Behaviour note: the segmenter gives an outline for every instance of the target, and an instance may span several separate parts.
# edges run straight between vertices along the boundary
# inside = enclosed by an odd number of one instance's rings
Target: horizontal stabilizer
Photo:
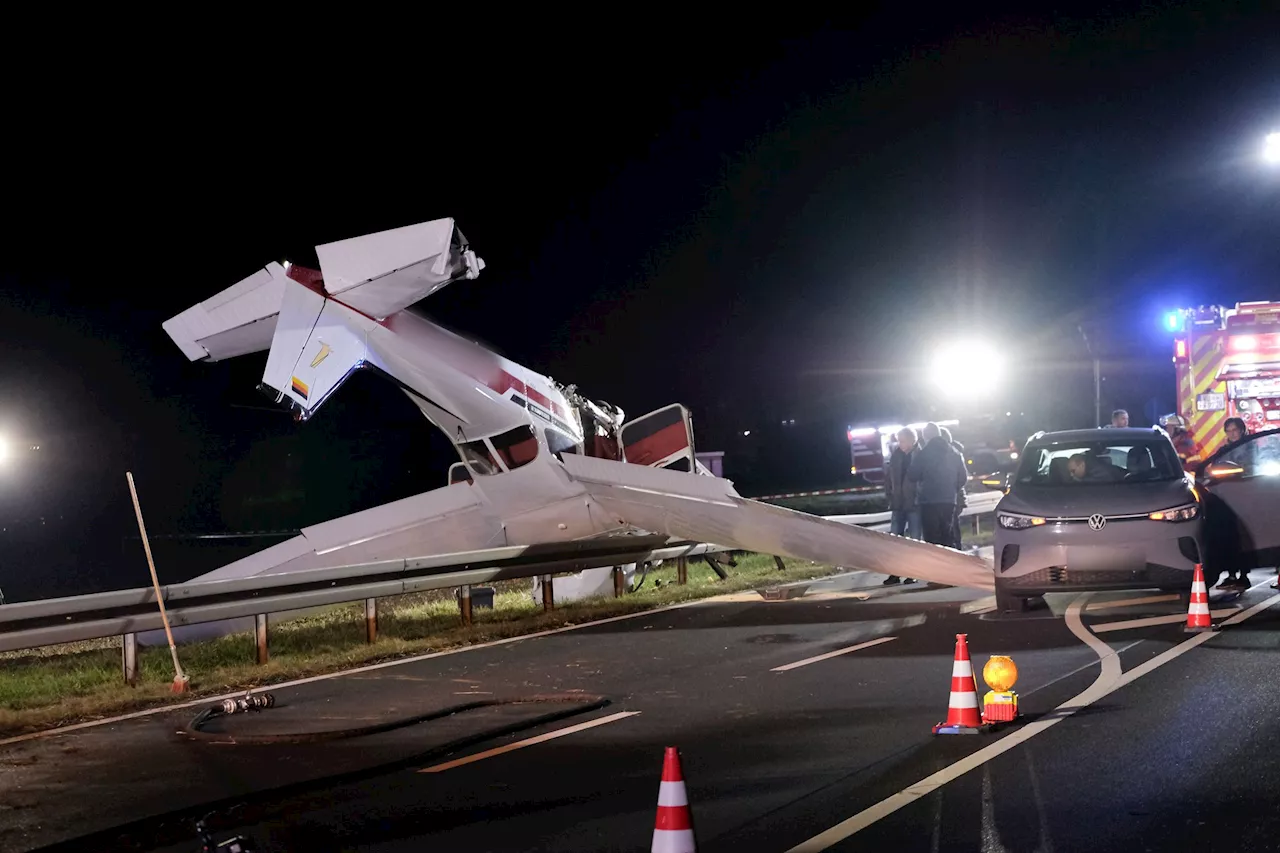
[[[469,248],[451,218],[446,218],[316,246],[326,294],[379,321],[428,296],[458,278],[475,279],[485,264]]]
[[[205,360],[216,361],[265,350],[270,347],[288,279],[282,265],[273,262],[247,278],[162,323],[163,328],[191,361]]]

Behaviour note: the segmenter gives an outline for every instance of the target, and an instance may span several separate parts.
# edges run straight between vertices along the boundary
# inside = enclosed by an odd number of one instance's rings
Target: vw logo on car
[[[1102,530],[1106,525],[1106,518],[1102,514],[1096,513],[1089,516],[1088,523],[1090,529],[1097,531]]]

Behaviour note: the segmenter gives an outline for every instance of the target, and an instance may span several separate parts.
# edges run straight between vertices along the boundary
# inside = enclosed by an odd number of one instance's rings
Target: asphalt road
[[[361,850],[578,851],[649,849],[664,746],[681,749],[699,850],[1165,850],[1228,842],[1235,850],[1272,849],[1279,826],[1265,792],[1280,778],[1280,694],[1269,669],[1280,646],[1280,609],[1268,576],[1254,572],[1257,589],[1213,603],[1219,621],[1238,620],[1213,636],[1183,634],[1181,623],[1117,624],[1185,613],[1178,601],[1153,593],[1052,597],[1052,610],[995,620],[964,590],[878,587],[879,576],[856,576],[844,584],[868,584],[873,596],[816,589],[798,600],[769,603],[747,594],[535,638],[419,660],[276,691],[282,706],[258,716],[226,720],[232,733],[282,733],[370,724],[466,702],[558,695],[569,700],[558,706],[501,705],[368,737],[319,744],[261,745],[194,743],[175,734],[195,710],[153,715],[56,737],[0,745],[0,784],[10,792],[0,810],[0,849],[25,850],[61,841],[61,849],[195,849],[192,816],[214,807],[218,838],[244,831],[269,851]],[[1019,665],[1022,721],[997,734],[934,737],[930,727],[945,718],[956,633],[967,633],[976,670],[993,654],[1009,654]],[[549,709],[567,714],[554,722],[536,723]]]

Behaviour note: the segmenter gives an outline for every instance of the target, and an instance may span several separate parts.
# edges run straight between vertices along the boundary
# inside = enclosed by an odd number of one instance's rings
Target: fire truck
[[[852,462],[850,473],[873,485],[882,485],[885,479],[887,462],[897,444],[896,434],[904,427],[901,423],[892,425],[848,427],[847,435],[851,449]],[[938,425],[948,427],[954,431],[959,426],[959,420],[937,420]],[[924,422],[908,424],[919,433],[925,426]]]
[[[1166,329],[1175,333],[1173,359],[1177,380],[1179,413],[1186,419],[1193,437],[1203,446],[1206,456],[1220,448],[1225,440],[1222,426],[1228,417],[1241,417],[1250,433],[1280,427],[1280,302],[1243,302],[1230,309],[1219,305],[1182,309],[1166,314]]]
[[[1010,422],[1011,412],[1004,418],[983,415],[967,420],[963,429],[958,419],[936,420],[939,426],[948,428],[966,448],[966,462],[973,486],[1004,489],[1017,464],[1019,448],[1016,439],[1022,424]],[[882,426],[850,426],[847,433],[852,455],[851,474],[873,485],[882,486],[886,476],[888,460],[897,446],[897,434],[903,427],[902,423]],[[919,433],[923,430],[925,422],[907,424]]]

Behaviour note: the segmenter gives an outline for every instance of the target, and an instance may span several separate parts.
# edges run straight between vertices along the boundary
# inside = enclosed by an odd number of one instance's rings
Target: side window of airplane
[[[533,428],[527,425],[522,425],[490,439],[492,446],[508,470],[514,470],[534,460],[538,452],[538,442]]]
[[[550,452],[554,454],[571,453],[575,454],[580,453],[580,446],[571,439],[563,434],[548,428],[545,431],[546,442]]]
[[[460,445],[464,458],[473,470],[478,474],[486,476],[501,473],[501,469],[491,454],[485,441],[477,440]]]

